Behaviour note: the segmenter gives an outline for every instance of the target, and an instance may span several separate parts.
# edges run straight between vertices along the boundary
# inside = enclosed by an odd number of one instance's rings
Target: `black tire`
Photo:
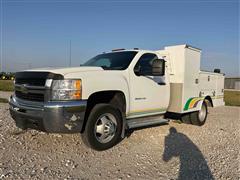
[[[200,111],[193,112],[185,114],[184,113],[181,117],[181,121],[186,124],[190,124],[200,126],[204,125],[206,121],[208,113],[208,110],[206,101],[203,102],[203,103]],[[201,118],[200,119],[200,114],[202,109],[204,109],[205,113],[205,116]]]
[[[188,112],[187,114],[183,114],[181,117],[182,124],[183,123],[188,124],[192,124],[190,119],[190,115]]]
[[[203,100],[202,106],[200,111],[194,112],[190,114],[190,119],[193,125],[201,126],[205,124],[207,118],[208,112],[207,103],[204,101]],[[204,113],[203,117],[199,117],[202,115],[200,115],[201,111],[204,111]]]
[[[108,104],[98,104],[93,107],[93,108],[90,113],[86,124],[85,130],[82,135],[82,138],[84,142],[87,146],[99,151],[105,150],[110,148],[117,144],[121,139],[122,127],[122,120],[120,112],[112,106]],[[102,124],[98,125],[97,123],[102,120],[101,119],[101,115],[102,117],[105,116],[103,115],[108,115],[115,119],[114,120],[114,125],[110,127],[114,127],[114,131],[113,135],[109,135],[111,139],[107,142],[100,142],[98,135],[96,126],[100,126]],[[103,128],[105,131],[106,126],[104,124]],[[108,118],[107,116],[105,117],[110,121]]]

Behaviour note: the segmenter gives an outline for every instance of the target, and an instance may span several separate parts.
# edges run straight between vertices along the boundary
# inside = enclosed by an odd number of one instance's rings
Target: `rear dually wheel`
[[[183,123],[196,125],[201,126],[205,124],[207,118],[208,112],[208,110],[206,101],[203,101],[201,108],[199,111],[189,113],[182,115],[181,120]]]

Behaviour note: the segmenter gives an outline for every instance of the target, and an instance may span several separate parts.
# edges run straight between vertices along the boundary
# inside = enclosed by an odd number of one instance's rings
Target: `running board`
[[[165,119],[156,118],[154,119],[149,118],[145,117],[146,118],[141,118],[131,119],[127,120],[127,125],[129,129],[133,129],[143,127],[152,126],[163,125],[168,124],[169,120]]]

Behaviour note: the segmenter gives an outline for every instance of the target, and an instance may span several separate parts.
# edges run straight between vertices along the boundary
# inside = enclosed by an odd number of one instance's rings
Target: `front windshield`
[[[93,66],[102,67],[103,69],[112,70],[123,70],[127,68],[137,53],[137,51],[124,51],[120,52],[115,52],[103,54],[98,55],[86,62],[83,66]]]

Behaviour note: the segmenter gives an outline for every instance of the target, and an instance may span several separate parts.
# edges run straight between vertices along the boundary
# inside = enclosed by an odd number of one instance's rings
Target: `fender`
[[[123,93],[125,97],[126,103],[126,110],[125,114],[126,114],[131,111],[130,110],[130,105],[129,89],[128,76],[128,72],[127,70],[123,71],[114,71],[102,70],[100,71],[75,73],[71,73],[66,75],[65,78],[74,79],[81,79],[82,81],[82,99],[87,100],[93,94],[98,92],[107,91],[119,91]],[[125,132],[126,118],[127,117],[123,116],[123,123],[122,133],[121,135],[123,139]]]
[[[126,101],[126,114],[129,110],[129,88],[127,80],[124,75],[115,73],[112,73],[112,74],[108,72],[109,73],[100,73],[95,75],[97,76],[91,77],[89,76],[82,79],[82,97],[83,99],[87,99],[93,94],[97,92],[106,91],[120,91],[124,94]]]
[[[184,107],[184,110],[190,112],[194,111],[198,111],[201,110],[202,105],[204,100],[208,100],[209,101],[211,106],[213,106],[212,102],[212,98],[209,96],[205,96],[203,97],[198,97],[190,98],[186,103]]]
[[[203,103],[205,99],[205,96],[203,99],[198,102],[196,109],[198,111],[200,111]]]
[[[83,72],[79,73],[70,73],[65,76],[66,79],[81,79],[82,81],[82,99],[86,100],[93,94],[97,92],[106,91],[122,91],[126,99],[126,113],[130,112],[129,111],[129,89],[128,76],[128,72],[127,70],[123,71],[103,70],[100,71]]]
[[[119,91],[123,93],[125,97],[126,103],[126,110],[125,114],[126,114],[130,111],[129,108],[129,88],[127,80],[123,75],[119,74],[110,74],[112,75],[106,74],[102,74],[93,78],[94,77],[89,77],[85,78],[82,80],[83,88],[83,97],[84,99],[88,99],[92,94],[103,91]],[[125,134],[126,121],[126,117],[122,114],[123,125],[122,130],[121,137],[124,138]],[[87,81],[87,83],[84,82]]]

